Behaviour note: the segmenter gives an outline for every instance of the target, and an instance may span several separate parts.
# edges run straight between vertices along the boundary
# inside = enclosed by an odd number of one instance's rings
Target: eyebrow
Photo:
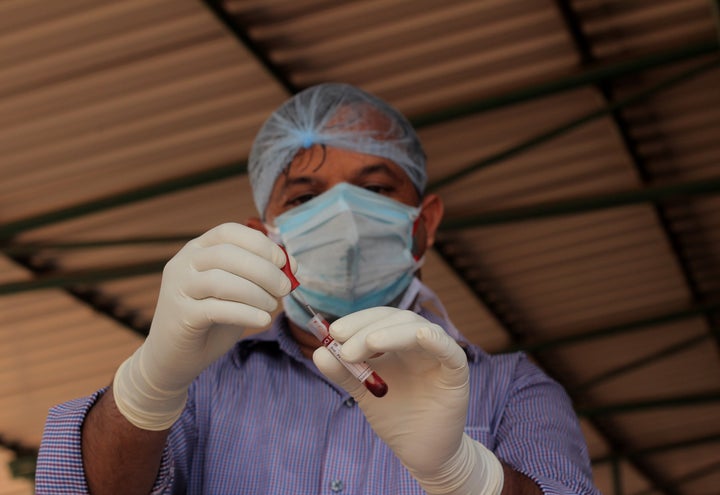
[[[384,173],[392,177],[392,178],[400,180],[401,178],[387,163],[382,162],[364,167],[355,175],[356,178],[360,178],[377,173]]]
[[[320,182],[314,177],[307,175],[300,176],[291,178],[285,175],[285,180],[282,186],[283,190],[294,185],[298,185],[311,184]]]
[[[369,165],[364,167],[355,174],[354,179],[358,179],[378,173],[383,173],[395,179],[400,180],[398,173],[391,168],[387,163],[380,162],[378,163]],[[298,185],[311,185],[323,182],[312,175],[301,175],[294,177],[285,176],[285,180],[282,186],[282,191],[286,191],[290,187]]]

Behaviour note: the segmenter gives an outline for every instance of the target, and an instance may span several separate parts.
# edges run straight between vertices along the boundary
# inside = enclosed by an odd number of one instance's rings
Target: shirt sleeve
[[[53,407],[48,414],[39,452],[36,472],[35,491],[37,495],[89,495],[83,464],[81,448],[81,434],[83,422],[89,411],[107,389],[102,389],[88,397],[73,400]],[[162,455],[161,466],[151,494],[158,495],[171,493],[173,478],[172,460],[169,449],[166,447]]]
[[[592,471],[585,441],[569,397],[562,387],[529,361],[525,355],[521,355],[516,367],[514,377],[501,420],[497,429],[495,454],[503,461],[535,482],[546,495],[600,495],[592,480]]]

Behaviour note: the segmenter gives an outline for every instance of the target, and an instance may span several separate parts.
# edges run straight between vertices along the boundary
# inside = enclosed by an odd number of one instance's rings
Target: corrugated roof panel
[[[697,345],[709,344],[709,335],[706,322],[701,318],[696,317],[661,325],[656,325],[594,339],[559,348],[552,352],[553,359],[559,359],[573,369],[571,384],[575,386],[588,386],[607,373],[645,358],[649,358],[659,352],[682,343],[692,341]],[[623,373],[616,380],[623,381],[628,375]],[[654,393],[648,389],[648,393]]]
[[[637,141],[637,148],[650,173],[664,182],[675,180],[694,180],[705,177],[717,177],[718,173],[714,166],[720,156],[720,145],[714,137],[720,127],[720,115],[717,104],[719,93],[716,89],[720,83],[720,64],[716,64],[677,85],[647,99],[627,109],[626,113],[631,135]],[[618,90],[621,95],[635,92],[650,85],[701,64],[712,63],[713,57],[645,73],[642,79],[628,79]]]
[[[69,271],[89,269],[101,269],[110,265],[115,266],[158,260],[167,259],[178,250],[181,246],[175,243],[166,245],[145,245],[101,248],[97,247],[59,251],[51,250],[43,254],[61,266],[63,270]]]
[[[0,283],[4,283],[12,281],[27,280],[32,279],[32,274],[28,271],[23,269],[16,264],[4,257],[0,257]]]
[[[591,459],[603,458],[611,452],[611,448],[608,444],[607,441],[587,419],[580,419],[580,426],[587,444],[589,454]]]
[[[229,222],[238,222],[243,223],[251,216],[257,215],[247,183],[247,176],[233,176],[228,179],[200,186],[190,187],[172,193],[160,194],[156,197],[141,201],[129,201],[109,209],[88,210],[87,214],[35,229],[20,236],[23,242],[38,242],[43,240],[58,239],[69,241],[122,239],[123,237],[164,236],[190,234],[198,234],[220,223]]]
[[[716,464],[711,466],[705,466],[704,470],[700,471],[701,468],[690,473],[691,480],[683,481],[679,484],[686,493],[712,495],[718,486],[720,486],[720,472]],[[699,480],[696,478],[698,474],[702,474]]]
[[[449,68],[452,62],[470,67],[474,62],[503,64],[509,68],[514,61],[517,67],[518,58],[559,46],[564,39],[562,32],[549,29],[556,26],[556,16],[550,11],[540,10],[520,16],[505,15],[496,22],[475,12],[486,5],[466,3],[455,9],[441,9],[440,13],[430,9],[419,12],[407,29],[422,30],[420,34],[409,43],[386,43],[385,50],[373,49],[360,50],[358,46],[365,45],[354,35],[346,47],[320,43],[303,49],[292,46],[285,50],[277,52],[276,59],[282,64],[284,59],[292,63],[295,53],[300,57],[313,55],[303,66],[301,70],[314,78],[352,80],[357,84],[377,83],[375,74],[383,75],[382,84],[391,84],[387,79],[397,78],[408,71],[435,70],[444,65]],[[545,29],[549,33],[542,39],[525,39],[517,43],[506,43],[509,38],[519,39],[526,33]],[[482,61],[460,55],[473,52],[483,57]],[[484,29],[467,29],[474,22],[482,22]],[[398,31],[394,30],[388,36],[395,36]],[[376,37],[381,37],[383,33],[376,33]],[[394,22],[393,29],[400,27]],[[350,49],[349,54],[343,48]]]
[[[97,286],[99,293],[107,296],[114,304],[119,316],[130,317],[130,321],[134,324],[136,328],[148,329],[153,317],[161,280],[160,272],[155,274],[125,278],[103,283]]]
[[[272,4],[260,9],[252,4],[232,3],[231,9],[240,23],[275,62],[291,74],[293,82],[302,87],[319,81],[340,80],[355,83],[392,101],[402,110],[412,113],[467,99],[501,85],[522,79],[527,80],[572,67],[577,59],[562,30],[558,16],[542,2],[480,2],[458,1],[439,4],[435,2],[411,2],[402,0],[393,2],[377,1],[333,5],[327,8],[319,6],[305,15],[284,16],[282,5]]]
[[[242,52],[204,7],[188,3],[181,9],[170,9],[193,16],[196,31],[204,29],[205,34],[197,39],[187,32],[185,42],[173,44],[166,50],[152,49],[169,41],[159,34],[145,43],[143,52],[127,60],[73,72],[72,67],[59,67],[67,72],[67,78],[48,85],[36,87],[20,72],[18,83],[24,90],[0,101],[4,129],[2,148],[7,150],[1,169],[7,178],[1,189],[7,218],[18,218],[149,183],[209,166],[224,164],[246,154],[253,135],[267,115],[267,107],[281,101],[284,95],[252,58]],[[114,16],[113,6],[80,15],[79,25],[58,23],[61,37],[75,31],[84,32],[105,14]],[[145,25],[156,24],[168,2],[144,5],[140,12],[129,9],[127,22],[149,16]],[[83,43],[81,49],[101,56],[106,53],[107,46]],[[137,44],[132,29],[125,25],[124,39]],[[85,36],[100,36],[91,28]],[[78,186],[92,180],[93,188]],[[25,193],[32,186],[33,195]]]
[[[3,15],[0,18],[0,31],[5,32],[14,29],[18,29],[30,27],[38,23],[43,23],[61,17],[73,15],[80,11],[87,9],[93,6],[97,6],[96,0],[75,0],[67,2],[57,3],[53,2],[42,9],[37,9],[38,6],[44,6],[43,0],[9,0],[4,2],[0,6],[0,11]]]
[[[716,404],[696,405],[675,406],[652,408],[646,411],[632,412],[617,414],[613,417],[613,425],[637,448],[649,448],[654,446],[669,445],[686,440],[713,437],[717,437],[720,430],[717,420],[720,415],[720,405]]]
[[[653,454],[649,456],[653,463],[660,465],[667,473],[679,479],[688,478],[687,483],[696,482],[701,485],[688,490],[688,493],[711,493],[719,486],[711,476],[718,471],[720,464],[720,449],[716,443],[702,443],[697,445],[690,445],[680,449],[674,449]]]
[[[564,243],[554,241],[552,235],[546,239],[536,237],[520,223],[510,227],[475,229],[455,234],[455,239],[462,247],[467,256],[475,257],[483,263],[488,279],[510,301],[515,314],[520,315],[533,331],[546,336],[563,334],[579,329],[617,322],[619,315],[633,313],[635,318],[652,314],[660,307],[683,306],[690,296],[683,288],[682,278],[662,233],[653,227],[654,219],[643,207],[624,208],[626,219],[635,218],[637,222],[634,230],[621,225],[605,224],[607,228],[595,230],[595,221],[610,213],[604,212],[587,215],[585,225],[580,224],[576,231],[567,234]],[[627,269],[618,271],[613,278],[605,271],[593,272],[596,263],[602,263],[606,256],[622,265],[647,256],[666,260],[661,270],[650,270],[638,273],[633,281],[626,280]],[[569,289],[553,293],[534,290],[527,277],[540,281],[544,274],[552,278],[556,269],[566,270],[566,278],[559,278],[556,283],[566,285]],[[514,245],[501,247],[485,246],[482,239],[502,237],[502,231],[514,231]],[[589,272],[595,276],[585,286],[576,284]],[[562,225],[564,218],[539,221],[551,225]],[[529,292],[522,291],[529,286]]]
[[[703,0],[691,0],[680,2],[669,0],[652,1],[646,0],[627,2],[620,0],[573,0],[573,5],[582,21],[582,26],[591,42],[595,56],[603,58],[655,50],[660,46],[665,46],[711,37],[716,33],[710,2]]]
[[[429,178],[431,183],[459,170],[468,165],[518,145],[557,126],[566,125],[569,121],[600,109],[602,104],[596,93],[592,90],[582,89],[497,109],[458,119],[453,119],[420,129],[419,133],[428,156]],[[570,131],[579,137],[594,138],[605,143],[608,136],[598,135],[597,131],[587,131],[588,127],[580,126]],[[561,147],[552,145],[556,142],[550,138],[544,149],[550,153],[560,153]],[[506,163],[504,159],[481,173],[493,174],[492,169],[505,169]],[[532,155],[532,148],[518,156]],[[591,139],[584,143],[588,148],[594,145]],[[493,172],[502,175],[507,172]],[[542,119],[538,119],[537,115],[542,115]],[[572,143],[579,147],[581,143]]]
[[[692,395],[718,391],[718,377],[720,377],[720,365],[717,358],[717,350],[707,342],[700,342],[682,351],[605,381],[591,388],[589,392],[597,403],[611,403]],[[645,354],[640,348],[638,354]],[[698,335],[693,333],[687,337]]]
[[[646,477],[641,473],[629,462],[625,461],[626,462],[620,462],[619,467],[619,474],[621,481],[621,486],[624,493],[637,493],[643,490],[651,489],[651,486]],[[613,493],[609,489],[606,493]]]
[[[95,3],[69,17],[56,18],[48,22],[38,22],[19,30],[16,25],[2,31],[4,35],[0,39],[3,67],[0,95],[17,94],[51,85],[114,65],[124,65],[141,58],[178,49],[201,41],[219,37],[223,34],[215,25],[203,21],[204,12],[195,8],[189,3],[176,3],[171,10],[158,9],[162,2],[130,2],[103,6]]]
[[[650,491],[646,492],[651,487],[646,478],[635,469],[632,465],[627,462],[619,461],[618,467],[621,493],[642,493],[645,495],[661,495],[661,492]],[[610,462],[606,462],[599,465],[593,465],[593,469],[598,488],[602,494],[612,494],[616,492],[615,477],[614,467]]]
[[[681,248],[687,260],[688,269],[692,273],[694,282],[702,294],[706,294],[708,299],[715,300],[720,294],[720,260],[718,256],[720,252],[720,238],[717,234],[720,223],[720,198],[714,197],[712,198],[689,201],[683,206],[673,206],[670,210],[670,214],[694,212],[698,220],[694,221],[692,226],[683,231],[680,237]]]
[[[431,176],[430,183],[466,169],[473,171],[438,190],[445,200],[448,219],[488,211],[611,192],[631,190],[638,186],[637,173],[630,165],[621,144],[607,120],[601,120],[584,125],[553,139],[525,150],[521,148],[548,130],[556,128],[597,109],[595,95],[587,91],[577,97],[558,97],[533,103],[533,108],[489,113],[443,126],[443,141],[436,137],[441,134],[436,130],[430,131],[426,146],[428,152]],[[514,153],[498,163],[491,162],[502,153]],[[527,115],[543,114],[543,119],[528,119]]]
[[[443,260],[434,250],[427,254],[427,260],[422,269],[422,277],[439,296],[453,323],[471,342],[481,346],[489,352],[496,352],[508,347],[510,338],[487,308],[480,303],[466,284],[459,280]]]
[[[120,362],[136,348],[140,341],[137,336],[126,330],[118,331],[118,326],[107,320],[98,320],[96,311],[86,306],[71,303],[68,296],[58,291],[47,290],[0,297],[0,314],[18,316],[16,307],[36,312],[21,319],[27,323],[20,332],[14,324],[0,324],[2,339],[6,344],[0,357],[0,373],[3,385],[0,393],[4,406],[0,411],[0,423],[5,431],[12,432],[15,440],[27,445],[38,445],[47,410],[58,401],[86,394],[108,383]],[[50,314],[38,313],[38,300],[49,306]]]

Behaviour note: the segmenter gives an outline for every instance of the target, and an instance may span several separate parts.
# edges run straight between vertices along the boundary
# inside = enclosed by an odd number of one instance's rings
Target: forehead
[[[399,186],[405,183],[411,184],[410,179],[402,168],[389,159],[377,156],[329,146],[314,145],[310,148],[300,150],[291,162],[277,178],[274,189],[296,179],[303,178],[319,181],[337,182],[350,181],[373,173],[385,175]]]

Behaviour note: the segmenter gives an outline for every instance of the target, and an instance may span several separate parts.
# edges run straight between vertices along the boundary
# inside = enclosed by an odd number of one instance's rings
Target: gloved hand
[[[386,307],[378,307],[357,312],[339,319],[330,326],[330,332],[334,339],[343,343],[341,355],[349,362],[367,361],[388,384],[389,390],[385,397],[376,398],[323,347],[318,348],[313,355],[314,362],[323,373],[353,396],[375,432],[392,450],[428,494],[500,494],[503,482],[502,466],[496,457],[481,444],[464,434],[469,397],[469,369],[464,351],[443,329],[410,311]]]
[[[282,249],[260,232],[242,225],[227,223],[214,228],[186,244],[165,266],[156,309],[148,337],[135,353],[119,367],[113,383],[113,393],[118,409],[135,426],[148,430],[163,430],[169,428],[179,417],[185,405],[189,385],[206,367],[232,347],[247,328],[267,326],[271,319],[270,313],[277,307],[277,298],[290,292],[290,281],[280,269],[287,259]],[[296,263],[289,257],[294,268]]]

